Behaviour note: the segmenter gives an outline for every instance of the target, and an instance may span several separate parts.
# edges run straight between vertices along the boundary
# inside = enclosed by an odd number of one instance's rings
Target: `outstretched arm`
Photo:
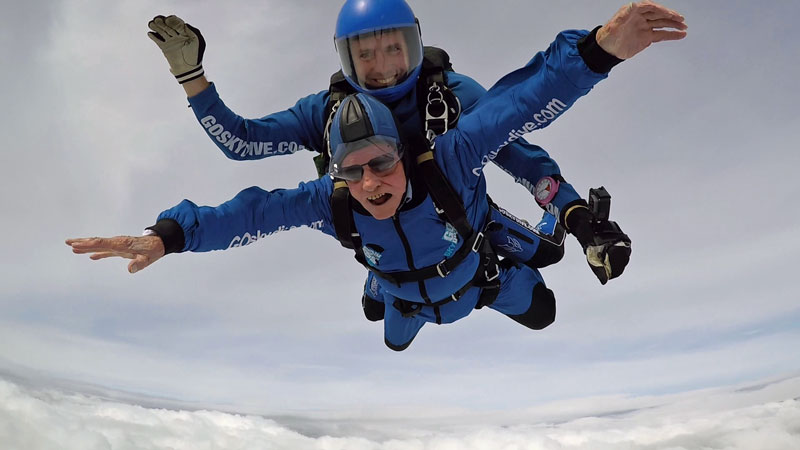
[[[297,189],[265,191],[256,187],[245,189],[232,199],[216,207],[198,206],[187,200],[160,214],[155,225],[148,228],[153,235],[136,237],[132,236],[120,236],[109,238],[85,238],[69,239],[65,242],[78,254],[90,254],[91,259],[96,260],[112,257],[120,257],[133,260],[128,266],[129,272],[134,273],[148,266],[167,254],[187,251],[201,252],[245,246],[276,232],[307,225],[335,237],[328,200],[332,189],[331,178],[325,178],[302,184]]]
[[[607,53],[619,59],[628,59],[655,42],[681,39],[686,36],[686,27],[683,16],[675,11],[648,1],[638,3],[631,3],[622,7],[605,25],[596,31],[596,43]],[[570,184],[564,181],[557,165],[541,147],[529,144],[521,137],[499,152],[493,161],[497,165],[514,176],[516,180],[535,194],[537,182],[546,185],[552,181],[542,178],[551,177],[559,181],[555,196],[551,197],[546,204],[539,203],[559,218],[564,226],[564,217],[560,213],[575,204],[584,202]]]
[[[660,5],[646,1],[641,3],[627,5],[619,10],[606,25],[597,28],[590,33],[571,31],[562,32],[547,51],[538,53],[525,67],[504,77],[459,121],[458,132],[438,138],[457,140],[456,145],[443,147],[460,148],[455,154],[444,156],[459,161],[464,174],[470,172],[476,177],[464,180],[468,186],[476,182],[482,168],[503,147],[518,140],[524,134],[547,126],[598,82],[605,78],[614,65],[639,53],[655,42],[680,39],[686,36],[686,26],[681,15]],[[591,267],[602,283],[621,274],[630,257],[630,239],[619,230],[606,233],[599,244],[592,227],[587,228],[589,216],[577,211],[588,212],[583,199],[577,199],[561,208],[559,218],[578,238],[585,250]]]
[[[217,93],[215,85],[207,80],[202,64],[206,43],[200,31],[175,15],[156,17],[148,23],[148,36],[162,51],[169,64],[171,72],[184,89],[191,107],[209,137],[228,158],[236,160],[250,160],[291,153],[306,149],[323,151],[323,117],[328,98],[326,91],[303,98],[290,108],[258,119],[249,119],[239,116],[224,104]]]
[[[503,77],[478,102],[472,110],[466,112],[459,122],[459,133],[481,163],[481,167],[501,148],[519,139],[525,134],[546,127],[561,115],[580,97],[590,91],[592,87],[607,76],[612,67],[626,58],[631,58],[656,42],[679,39],[686,36],[686,26],[681,15],[667,8],[649,1],[625,5],[606,24],[590,32],[570,30],[560,33],[546,51],[537,53],[526,66]],[[473,174],[478,175],[479,170],[473,170]]]

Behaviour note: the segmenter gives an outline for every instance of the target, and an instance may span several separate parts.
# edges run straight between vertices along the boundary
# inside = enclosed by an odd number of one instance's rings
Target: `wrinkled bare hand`
[[[640,2],[633,2],[622,7],[615,14],[606,24],[597,31],[596,38],[598,45],[607,52],[621,59],[628,59],[640,52],[655,42],[683,39],[686,35],[687,26],[684,22],[684,17],[675,11],[648,0]]]
[[[90,258],[96,260],[112,257],[120,257],[133,260],[128,264],[128,271],[133,274],[147,267],[165,255],[165,248],[161,237],[150,235],[152,236],[119,236],[108,238],[99,237],[66,239],[66,244],[72,247],[73,252],[77,254],[91,253]]]

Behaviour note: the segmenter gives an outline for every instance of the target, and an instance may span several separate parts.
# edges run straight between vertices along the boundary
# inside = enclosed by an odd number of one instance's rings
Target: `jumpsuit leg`
[[[418,317],[403,317],[400,311],[393,307],[394,297],[384,293],[385,312],[384,321],[384,336],[385,344],[391,349],[397,351],[405,350],[411,343],[426,321]]]
[[[385,306],[382,300],[382,289],[375,275],[369,270],[365,283],[364,292],[362,298],[362,308],[366,318],[370,321],[378,321],[383,320],[385,312]]]
[[[501,287],[495,302],[489,307],[506,315],[515,321],[531,329],[540,330],[554,322],[556,310],[554,293],[545,286],[543,279],[538,271],[524,265],[517,265],[508,268],[504,268],[501,277]]]

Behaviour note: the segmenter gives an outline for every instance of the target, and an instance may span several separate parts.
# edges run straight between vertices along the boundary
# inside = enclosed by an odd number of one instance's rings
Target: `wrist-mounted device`
[[[613,242],[617,240],[622,231],[617,223],[609,220],[611,201],[611,197],[606,188],[602,187],[590,189],[589,193],[588,204],[590,212],[592,216],[592,228],[594,232],[594,245],[602,245],[609,242]]]
[[[550,203],[557,194],[560,183],[555,177],[547,176],[543,177],[535,184],[534,195],[537,202],[540,206],[544,206]]]

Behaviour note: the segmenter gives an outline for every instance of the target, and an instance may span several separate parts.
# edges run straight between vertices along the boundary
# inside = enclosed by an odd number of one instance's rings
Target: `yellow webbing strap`
[[[417,164],[420,164],[426,161],[434,159],[434,156],[432,151],[427,151],[417,157]]]

